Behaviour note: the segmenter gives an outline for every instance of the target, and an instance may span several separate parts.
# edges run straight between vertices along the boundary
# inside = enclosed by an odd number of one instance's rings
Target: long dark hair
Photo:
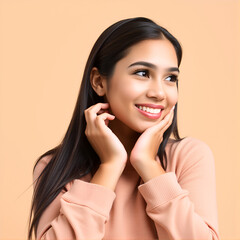
[[[40,159],[47,155],[51,155],[51,159],[36,181],[36,186],[34,191],[30,216],[28,239],[32,238],[33,231],[36,232],[40,218],[44,211],[62,190],[65,189],[65,185],[74,179],[82,177],[90,173],[94,174],[98,168],[100,163],[100,159],[89,143],[85,134],[86,122],[84,114],[84,110],[93,105],[99,102],[104,102],[103,97],[99,97],[92,88],[90,82],[90,74],[93,67],[97,67],[100,73],[106,77],[110,77],[114,70],[116,63],[126,55],[129,48],[138,42],[149,39],[161,39],[166,38],[171,42],[175,49],[178,61],[178,66],[180,65],[182,56],[182,49],[177,39],[173,36],[164,28],[149,19],[140,17],[122,20],[116,23],[107,28],[100,36],[97,40],[92,49],[86,64],[79,94],[72,118],[66,133],[61,143],[55,148],[50,150],[39,157],[34,167],[35,168]],[[176,141],[180,141],[177,124],[177,103],[174,112],[174,118],[172,124],[164,134],[162,143],[160,144],[158,153],[162,166],[166,171],[167,163],[167,159],[165,151],[165,147],[172,132]]]

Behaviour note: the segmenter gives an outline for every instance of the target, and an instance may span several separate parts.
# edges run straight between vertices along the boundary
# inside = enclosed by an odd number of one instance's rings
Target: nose
[[[165,94],[164,88],[161,81],[153,81],[149,86],[147,92],[147,94],[146,94],[148,98],[152,98],[159,101],[165,99],[166,95]]]

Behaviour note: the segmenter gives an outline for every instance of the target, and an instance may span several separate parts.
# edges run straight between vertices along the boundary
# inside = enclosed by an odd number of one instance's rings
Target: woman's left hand
[[[132,165],[144,181],[145,182],[166,172],[164,170],[161,166],[160,163],[156,161],[157,152],[160,145],[163,139],[164,132],[168,129],[172,122],[174,113],[173,108],[164,118],[161,122],[145,130],[138,139],[134,147],[131,152],[130,157],[130,161]]]

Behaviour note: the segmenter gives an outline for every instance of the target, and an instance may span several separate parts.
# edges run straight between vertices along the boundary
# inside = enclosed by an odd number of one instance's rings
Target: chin
[[[121,127],[123,132],[128,131],[126,132],[131,131],[129,132],[133,131],[137,133],[142,133],[147,129],[151,127],[152,127],[158,123],[156,122],[147,122],[135,120],[127,121],[124,119],[117,118],[113,121],[118,121],[118,125],[120,129]]]
[[[136,125],[131,129],[134,130],[135,132],[142,133],[149,128],[155,125],[153,124],[147,124],[149,125],[136,126]]]

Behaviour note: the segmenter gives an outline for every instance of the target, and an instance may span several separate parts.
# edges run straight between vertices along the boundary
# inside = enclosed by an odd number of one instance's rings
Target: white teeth
[[[161,109],[156,109],[143,106],[137,106],[139,109],[150,113],[156,114],[160,113]]]

